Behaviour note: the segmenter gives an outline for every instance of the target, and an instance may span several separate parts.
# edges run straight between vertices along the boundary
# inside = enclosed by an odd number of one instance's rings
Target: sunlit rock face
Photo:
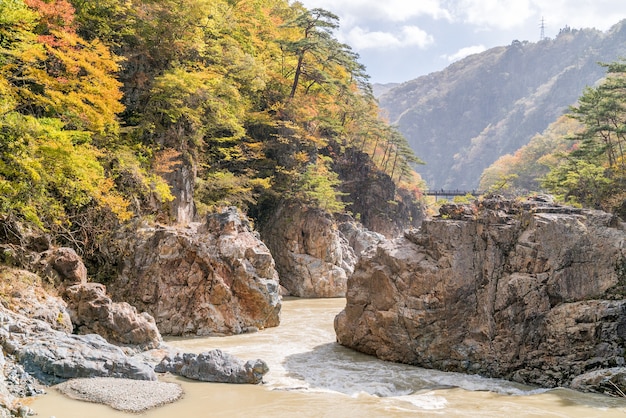
[[[326,297],[345,297],[347,278],[352,271],[356,260],[354,252],[330,215],[324,211],[296,204],[279,204],[279,206],[262,228],[261,235],[273,254],[280,277],[280,283],[290,295],[309,298]]]
[[[219,214],[208,215],[204,223],[191,224],[186,227],[145,227],[119,238],[115,251],[120,264],[120,274],[108,287],[115,299],[126,301],[141,311],[146,311],[154,317],[160,332],[165,335],[193,335],[236,334],[279,325],[281,302],[277,272],[274,267],[274,261],[269,251],[250,227],[246,219],[239,216],[234,208]]]
[[[569,385],[575,377],[591,370],[624,366],[624,339],[626,335],[626,302],[623,298],[626,281],[625,232],[624,224],[611,214],[559,206],[540,200],[520,202],[491,198],[468,205],[448,205],[443,207],[439,217],[424,221],[420,229],[407,231],[402,237],[382,243],[364,253],[348,283],[346,308],[336,317],[335,326],[338,340],[341,344],[384,359],[444,370],[473,373],[548,386]]]

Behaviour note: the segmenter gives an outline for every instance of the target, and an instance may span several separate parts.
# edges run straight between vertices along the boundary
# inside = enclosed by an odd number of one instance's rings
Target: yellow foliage
[[[294,157],[296,163],[301,164],[305,164],[309,162],[310,160],[309,155],[305,152],[297,152]]]

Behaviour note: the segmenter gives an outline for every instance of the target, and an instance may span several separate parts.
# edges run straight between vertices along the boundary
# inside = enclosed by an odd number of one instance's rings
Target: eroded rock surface
[[[0,307],[0,343],[5,352],[15,357],[31,375],[46,383],[55,383],[61,380],[77,377],[122,377],[141,380],[155,380],[156,376],[150,366],[130,358],[120,348],[109,343],[98,335],[74,335],[52,329],[49,324],[42,321],[28,318]]]
[[[359,223],[358,223],[351,219],[339,221],[338,228],[343,235],[354,252],[355,256],[358,257],[371,246],[376,245],[385,241],[385,236],[379,233],[369,230]],[[353,268],[356,263],[356,259],[351,266],[350,272],[352,272]]]
[[[86,283],[67,287],[64,296],[68,302],[70,315],[75,330],[80,334],[98,334],[113,344],[136,346],[146,350],[158,347],[161,342],[161,336],[157,328],[154,318],[145,312],[140,314],[137,312],[136,308],[125,302],[115,303],[107,296],[105,286],[97,283]]]
[[[234,208],[220,214],[208,215],[204,224],[191,224],[187,227],[146,227],[120,237],[117,251],[121,268],[120,276],[107,287],[116,300],[127,301],[139,310],[149,312],[155,319],[161,334],[186,335],[236,334],[279,325],[281,303],[278,278],[272,256],[267,248],[250,228],[246,220],[242,220]]]
[[[329,215],[323,211],[294,204],[283,204],[276,209],[271,218],[262,228],[262,236],[273,254],[280,277],[280,283],[293,296],[310,298],[323,297],[345,297],[347,277],[352,272],[356,259],[354,252]]]
[[[442,217],[425,221],[420,229],[407,231],[403,236],[372,248],[361,257],[348,284],[347,307],[334,319],[337,338],[341,344],[383,359],[451,371],[475,373],[550,387],[570,384],[575,377],[590,371],[624,366],[624,340],[626,336],[626,302],[623,298],[626,281],[626,235],[624,224],[613,216],[602,212],[561,207],[538,201],[514,202],[495,198],[483,200],[475,206],[449,205],[442,209]]]
[[[42,320],[47,323],[54,329],[69,333],[76,332],[82,334],[96,333],[100,335],[113,344],[132,346],[137,349],[149,349],[158,347],[161,342],[161,336],[152,317],[144,312],[140,314],[134,307],[125,302],[114,303],[106,293],[106,286],[96,283],[88,283],[84,264],[74,251],[66,248],[59,248],[32,256],[41,274],[45,274],[46,280],[33,273],[23,270],[0,266],[0,293],[4,298],[6,308],[29,318]],[[60,270],[66,272],[61,275],[56,273],[51,277],[52,266],[60,259],[64,261],[59,265],[68,266]]]
[[[155,371],[159,373],[164,373],[168,372],[195,380],[220,383],[249,384],[256,384],[261,382],[263,377],[269,370],[267,364],[262,360],[249,360],[245,363],[241,360],[218,349],[198,354],[190,353],[179,353],[172,355],[168,355],[155,367]]]

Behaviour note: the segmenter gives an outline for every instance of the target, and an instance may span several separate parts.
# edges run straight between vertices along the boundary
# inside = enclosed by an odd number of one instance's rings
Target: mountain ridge
[[[560,116],[569,106],[574,104],[586,86],[593,85],[603,78],[605,71],[598,63],[614,61],[626,53],[626,21],[621,21],[606,32],[590,29],[562,29],[557,37],[534,43],[514,40],[510,45],[495,47],[481,53],[472,55],[454,63],[443,70],[405,82],[381,95],[379,99],[380,106],[387,114],[391,123],[397,125],[416,153],[427,164],[416,169],[431,188],[477,188],[483,170],[501,155],[513,153]]]

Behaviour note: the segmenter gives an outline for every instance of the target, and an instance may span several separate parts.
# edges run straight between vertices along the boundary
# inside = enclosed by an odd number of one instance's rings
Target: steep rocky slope
[[[626,23],[622,22],[605,33],[590,29],[578,30],[564,29],[556,38],[534,43],[513,41],[511,45],[493,48],[480,54],[473,55],[453,64],[444,70],[405,83],[386,92],[380,99],[380,105],[389,115],[391,122],[397,124],[419,157],[427,163],[417,169],[431,188],[476,189],[483,170],[503,154],[511,153],[527,143],[533,135],[542,131],[576,101],[586,86],[594,85],[605,73],[598,63],[615,61],[626,53]]]
[[[420,229],[407,231],[404,236],[372,248],[361,257],[348,284],[346,308],[336,317],[335,325],[338,341],[344,345],[383,359],[445,370],[480,374],[547,386],[569,385],[578,376],[593,370],[624,366],[624,342],[626,338],[625,259],[626,226],[618,219],[607,213],[556,206],[538,201],[516,202],[488,198],[475,206],[444,205],[440,217],[424,221]]]
[[[352,274],[357,258],[366,248],[383,240],[383,235],[366,229],[347,215],[341,216],[338,221],[325,211],[287,202],[278,206],[274,214],[261,229],[261,236],[273,254],[280,277],[280,282],[286,293],[293,296],[313,298],[320,297],[345,297],[348,277]]]
[[[425,215],[423,204],[408,189],[399,187],[387,174],[377,169],[367,154],[354,148],[346,149],[344,154],[336,158],[332,168],[337,172],[341,181],[340,190],[345,193],[344,200],[347,205],[346,209],[359,218],[360,222],[368,229],[389,237],[394,237],[402,233],[406,228],[419,226]]]

